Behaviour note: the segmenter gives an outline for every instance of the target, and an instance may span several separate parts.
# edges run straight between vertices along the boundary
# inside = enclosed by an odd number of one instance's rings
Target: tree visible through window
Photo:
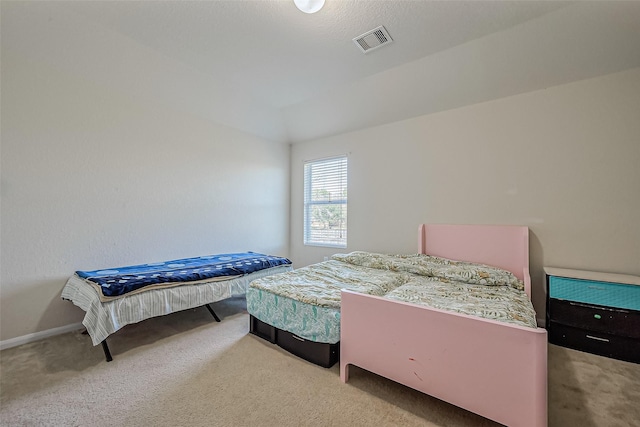
[[[310,245],[341,247],[347,247],[347,156],[306,162],[304,166],[304,245]]]

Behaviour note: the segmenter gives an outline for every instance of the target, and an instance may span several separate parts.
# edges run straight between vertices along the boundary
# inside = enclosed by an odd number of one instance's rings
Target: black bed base
[[[104,339],[101,343],[105,357],[106,361],[109,362],[113,360],[110,350],[107,343],[106,339]],[[221,321],[209,304],[205,304],[205,306],[216,321],[216,322],[220,322]],[[83,333],[87,333],[86,331]]]
[[[340,347],[340,343],[331,344],[311,341],[301,338],[290,332],[279,329],[268,324],[250,315],[250,333],[251,333],[272,343],[303,359],[315,364],[327,368],[329,368],[339,361]]]

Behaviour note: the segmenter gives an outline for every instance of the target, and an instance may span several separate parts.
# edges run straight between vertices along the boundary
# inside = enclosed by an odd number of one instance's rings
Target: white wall
[[[73,271],[147,262],[213,253],[250,250],[288,256],[289,169],[289,146],[264,140],[137,96],[133,96],[70,74],[8,49],[2,50],[1,264],[0,341],[79,322],[84,312],[60,298],[61,288]]]
[[[92,40],[84,44],[74,31],[65,32],[66,20],[44,14],[27,26],[19,19],[2,32],[0,341],[78,322],[83,312],[58,298],[65,281],[72,271],[225,251],[252,250],[290,256],[297,267],[322,260],[336,250],[302,246],[302,161],[349,152],[350,165],[349,248],[386,252],[415,252],[417,225],[422,222],[527,224],[531,229],[531,255],[535,305],[540,310],[543,305],[542,265],[640,274],[640,167],[640,69],[588,80],[295,145],[291,149],[213,122],[210,116],[185,107],[190,97],[172,106],[137,86],[152,87],[151,80],[178,93],[194,73],[102,29],[81,27]],[[44,26],[62,31],[69,43],[45,43],[47,33],[32,35],[31,30]],[[95,67],[113,67],[114,72],[95,72]],[[157,64],[166,73],[151,75]]]
[[[629,71],[569,84],[332,137],[294,145],[291,156],[291,256],[295,265],[301,266],[320,261],[336,249],[304,246],[302,230],[303,161],[349,152],[348,248],[343,251],[366,250],[392,253],[408,253],[417,251],[417,226],[421,222],[444,223],[514,224],[530,226],[531,271],[534,289],[533,299],[540,319],[544,317],[544,292],[543,265],[640,275],[640,68]]]

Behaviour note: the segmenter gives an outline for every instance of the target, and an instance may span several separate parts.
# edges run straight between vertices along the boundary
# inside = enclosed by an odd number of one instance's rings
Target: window
[[[346,248],[347,244],[347,156],[305,162],[304,167],[304,245],[310,245]]]

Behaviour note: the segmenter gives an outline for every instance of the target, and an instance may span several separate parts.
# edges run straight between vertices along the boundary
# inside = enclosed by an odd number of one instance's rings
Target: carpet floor
[[[300,359],[263,340],[248,333],[248,316],[243,298],[233,298],[212,305],[223,322],[217,324],[205,308],[189,310],[127,326],[108,339],[114,361],[106,364],[101,346],[93,347],[88,336],[77,331],[0,351],[0,425],[6,426],[372,426],[496,426],[496,423],[353,366],[348,384],[340,383],[338,364],[327,370]],[[549,345],[549,426],[614,427],[640,426],[640,365],[615,360]]]

